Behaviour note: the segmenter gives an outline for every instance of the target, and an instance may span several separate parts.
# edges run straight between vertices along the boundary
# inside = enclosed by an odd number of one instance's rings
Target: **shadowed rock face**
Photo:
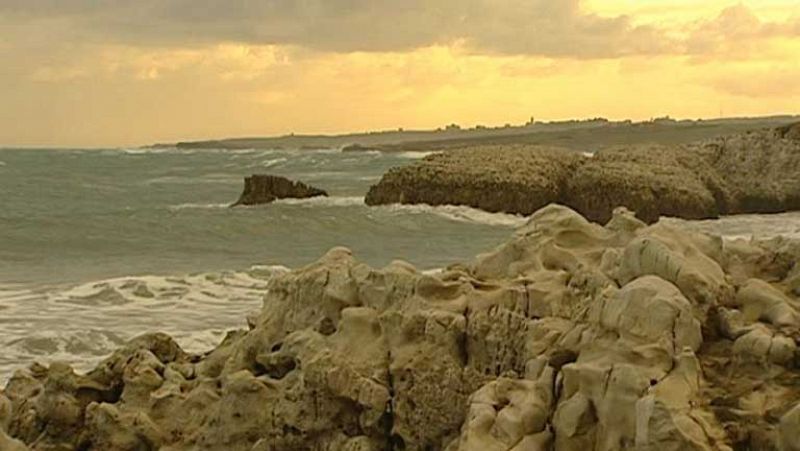
[[[606,226],[591,223],[569,208],[552,205],[538,211],[505,244],[465,264],[455,264],[436,274],[423,273],[400,261],[378,270],[359,263],[346,248],[333,249],[315,264],[278,276],[270,282],[261,313],[248,319],[249,329],[231,332],[218,347],[202,355],[187,355],[168,335],[148,335],[130,342],[85,376],[63,364],[34,365],[15,374],[0,395],[0,450],[165,451],[260,451],[309,450],[343,451],[712,450],[797,450],[800,427],[800,300],[792,288],[800,257],[800,243],[786,240],[728,242],[663,224],[647,226],[627,211],[619,208]]]
[[[270,175],[255,175],[245,178],[245,183],[244,190],[239,199],[231,206],[246,205],[253,205],[270,203],[278,199],[289,198],[308,198],[320,196],[327,196],[327,193],[323,190],[312,187],[300,182],[290,180],[283,177]]]
[[[526,146],[508,147],[498,146],[468,149],[433,155],[413,165],[390,170],[366,197],[366,204],[413,203],[466,205],[494,212],[503,212],[527,215],[549,203],[554,202],[570,206],[591,220],[604,223],[610,219],[614,208],[624,206],[635,211],[640,219],[653,224],[661,215],[692,219],[713,218],[723,214],[775,212],[800,209],[800,125],[781,129],[747,133],[682,147],[642,146],[603,149],[590,158],[568,150]]]

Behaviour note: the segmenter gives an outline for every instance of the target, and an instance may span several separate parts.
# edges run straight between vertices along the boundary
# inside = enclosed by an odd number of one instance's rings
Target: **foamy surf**
[[[282,205],[288,205],[310,207],[341,207],[364,206],[364,198],[355,196],[330,196],[328,197],[322,196],[303,199],[281,199],[274,202],[275,204]]]
[[[440,153],[439,151],[408,151],[404,152],[399,152],[394,155],[402,158],[413,159],[421,159],[433,154]]]
[[[202,352],[218,344],[228,330],[246,327],[244,320],[247,314],[259,309],[269,281],[275,275],[288,271],[286,267],[260,265],[241,271],[210,272],[178,276],[143,276],[115,278],[66,287],[32,290],[19,285],[0,285],[0,304],[4,318],[15,318],[0,328],[0,343],[4,343],[4,351],[0,356],[0,380],[7,378],[14,369],[37,360],[42,362],[63,361],[73,364],[79,369],[88,369],[127,340],[144,333],[161,331],[173,334],[180,345],[190,352]]]
[[[523,226],[527,221],[528,217],[503,213],[492,213],[470,207],[449,205],[435,206],[424,204],[409,205],[395,204],[378,208],[387,208],[394,212],[401,213],[424,214],[431,213],[450,220],[460,222],[465,222],[496,226],[515,228]]]

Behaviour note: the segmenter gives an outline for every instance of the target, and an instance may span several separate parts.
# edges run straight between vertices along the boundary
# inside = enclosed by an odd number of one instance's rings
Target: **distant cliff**
[[[657,221],[660,216],[673,216],[691,219],[711,218],[726,214],[776,212],[800,209],[800,140],[798,136],[798,125],[728,136],[682,146],[635,145],[603,149],[590,157],[565,149],[560,150],[538,146],[487,146],[435,154],[410,166],[392,169],[366,195],[366,204],[373,205],[396,203],[441,205],[446,204],[466,205],[490,211],[528,215],[550,203],[558,203],[572,207],[591,220],[605,223],[617,206],[624,206],[637,212],[638,217],[647,222]]]

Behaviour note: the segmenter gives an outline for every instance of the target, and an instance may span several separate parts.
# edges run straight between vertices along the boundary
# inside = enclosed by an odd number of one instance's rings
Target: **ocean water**
[[[185,348],[197,351],[213,348],[229,329],[245,327],[245,315],[259,308],[266,284],[273,272],[312,263],[334,246],[348,246],[361,261],[379,267],[401,258],[427,270],[469,258],[502,242],[524,218],[508,215],[495,215],[463,207],[396,206],[369,208],[362,203],[366,191],[391,167],[410,163],[425,154],[342,153],[337,150],[299,151],[295,150],[179,151],[174,149],[42,150],[0,150],[0,346],[0,382],[16,368],[38,361],[62,360],[85,370],[126,340],[145,332],[163,331],[174,335]],[[329,191],[330,198],[280,201],[266,206],[228,208],[242,191],[244,175],[270,173],[298,179]]]
[[[162,331],[171,334],[189,351],[203,351],[215,346],[229,329],[245,327],[245,315],[259,309],[266,285],[274,273],[312,263],[333,246],[349,246],[360,260],[379,268],[395,259],[407,260],[421,269],[432,269],[470,258],[503,242],[526,218],[511,215],[491,214],[463,207],[393,206],[367,208],[362,202],[366,191],[391,167],[410,163],[425,154],[342,153],[337,150],[206,150],[182,151],[174,149],[24,150],[0,149],[0,346],[0,383],[15,370],[34,362],[65,361],[84,371],[129,338],[147,332]],[[332,197],[282,201],[260,207],[228,208],[241,192],[244,175],[267,173],[288,176],[327,190]],[[699,222],[677,221],[697,229],[731,237],[768,236],[785,233],[800,236],[800,213],[768,216],[746,216]]]

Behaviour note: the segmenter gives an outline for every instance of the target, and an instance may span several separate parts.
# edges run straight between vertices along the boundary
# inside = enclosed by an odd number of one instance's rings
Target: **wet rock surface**
[[[797,450],[800,415],[800,299],[793,290],[800,245],[789,240],[727,242],[660,223],[650,226],[619,208],[606,226],[596,225],[569,208],[552,205],[540,210],[505,244],[464,264],[454,264],[435,274],[423,273],[401,261],[378,270],[359,263],[346,248],[333,249],[316,263],[272,279],[260,313],[248,319],[249,329],[231,332],[217,348],[203,355],[186,354],[166,335],[147,335],[130,342],[87,375],[77,375],[66,364],[34,365],[15,374],[0,395],[0,450],[147,450],[514,451],[533,450]]]
[[[301,182],[293,181],[283,177],[271,175],[254,175],[245,178],[245,184],[243,192],[240,197],[232,206],[267,204],[279,199],[290,198],[294,198],[301,199],[322,196],[327,196],[327,193],[323,190],[309,186]]]
[[[373,205],[396,203],[441,205],[445,204],[466,205],[490,211],[529,215],[549,203],[560,203],[573,208],[592,221],[607,223],[616,207],[623,206],[635,211],[638,218],[653,224],[661,215],[692,219],[714,218],[725,214],[781,212],[800,209],[800,125],[773,130],[765,130],[725,137],[686,146],[629,146],[603,149],[590,157],[569,150],[526,146],[498,146],[456,150],[430,156],[415,164],[390,170],[366,197],[366,204]]]

